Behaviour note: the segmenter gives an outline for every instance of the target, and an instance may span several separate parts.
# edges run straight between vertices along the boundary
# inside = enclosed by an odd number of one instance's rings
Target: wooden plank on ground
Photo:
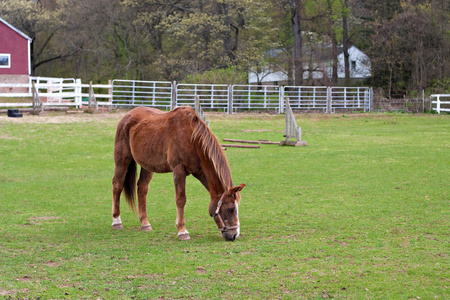
[[[247,145],[231,144],[221,144],[222,147],[227,147],[244,148],[260,148],[260,146],[258,145]]]
[[[275,144],[279,145],[280,143],[281,142],[276,142],[264,140],[260,140],[256,141],[252,140],[247,140],[231,139],[225,138],[222,140],[229,142],[243,143],[256,144]]]

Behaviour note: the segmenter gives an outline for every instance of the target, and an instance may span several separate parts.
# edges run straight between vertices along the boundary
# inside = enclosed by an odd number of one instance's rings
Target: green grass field
[[[235,184],[246,183],[240,208],[241,236],[233,243],[224,241],[208,213],[209,193],[193,178],[188,178],[186,215],[191,241],[181,242],[176,237],[174,191],[171,174],[156,174],[150,185],[148,210],[153,232],[140,232],[139,220],[122,201],[122,219],[126,229],[114,232],[111,227],[111,181],[113,173],[113,144],[115,129],[122,112],[106,115],[71,115],[25,116],[21,120],[0,116],[0,299],[324,299],[450,299],[449,223],[450,117],[441,115],[374,114],[352,115],[297,115],[297,122],[302,128],[307,147],[284,147],[263,144],[260,149],[227,148],[226,152]],[[228,115],[209,113],[207,117],[217,138],[283,140],[284,115],[242,114]]]

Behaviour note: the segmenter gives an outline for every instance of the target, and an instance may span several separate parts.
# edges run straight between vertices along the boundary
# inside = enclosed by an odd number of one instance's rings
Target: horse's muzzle
[[[222,232],[222,234],[223,238],[227,241],[231,241],[231,242],[235,241],[238,236],[239,236],[238,231],[234,230],[230,230],[232,231],[226,231]]]

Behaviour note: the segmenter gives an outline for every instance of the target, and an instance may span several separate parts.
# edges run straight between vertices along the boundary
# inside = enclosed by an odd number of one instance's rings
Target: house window
[[[11,55],[9,54],[1,54],[0,52],[0,68],[11,68]]]
[[[356,69],[356,61],[353,61],[352,59],[351,64],[351,70],[353,73]]]

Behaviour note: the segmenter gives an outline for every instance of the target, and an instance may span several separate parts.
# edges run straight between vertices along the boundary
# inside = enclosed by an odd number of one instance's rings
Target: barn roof
[[[31,42],[32,40],[32,39],[22,32],[10,24],[2,18],[0,16],[0,21],[23,37]]]

